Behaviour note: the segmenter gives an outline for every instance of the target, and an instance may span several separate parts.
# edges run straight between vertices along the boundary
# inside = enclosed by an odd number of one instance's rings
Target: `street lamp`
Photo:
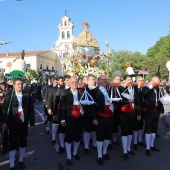
[[[111,49],[110,51],[108,40],[106,40],[106,74],[108,77],[110,72],[109,67],[109,62],[111,58]]]
[[[0,45],[3,45],[8,44],[13,42],[1,41],[0,40]]]

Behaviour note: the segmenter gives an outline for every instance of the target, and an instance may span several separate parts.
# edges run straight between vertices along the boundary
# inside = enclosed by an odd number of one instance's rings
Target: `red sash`
[[[104,113],[98,112],[98,114],[104,117],[108,117],[113,116],[113,112],[109,109],[110,105],[105,105],[105,109],[106,113]]]
[[[82,117],[82,115],[80,111],[80,105],[74,105],[72,106],[72,110],[71,117],[74,118],[78,118]]]
[[[121,107],[121,111],[124,112],[130,112],[128,113],[132,112],[136,112],[135,111],[132,105],[133,103],[134,102],[129,102],[129,107],[123,106]]]
[[[20,117],[22,113],[22,111],[18,111],[18,118],[17,123],[20,123],[18,124],[22,123],[22,119],[21,121]]]
[[[158,105],[157,107],[155,104],[154,109],[153,111],[156,112],[158,111]],[[143,107],[143,111],[147,112],[145,111],[147,111],[146,108]]]

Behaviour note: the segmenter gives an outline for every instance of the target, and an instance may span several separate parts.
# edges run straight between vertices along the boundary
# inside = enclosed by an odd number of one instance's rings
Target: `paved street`
[[[43,118],[41,114],[43,113],[43,107],[42,102],[35,102],[36,120],[36,125],[34,129],[29,129],[28,140],[28,146],[26,150],[25,158],[26,170],[86,170],[92,170],[96,169],[103,170],[107,169],[108,170],[137,170],[135,169],[142,170],[170,170],[170,128],[164,125],[163,117],[159,122],[159,133],[161,136],[156,138],[155,146],[161,149],[161,152],[156,152],[152,151],[152,157],[145,157],[145,148],[139,145],[139,150],[135,151],[136,155],[134,156],[130,156],[130,160],[124,160],[123,158],[122,149],[121,145],[117,146],[112,146],[112,148],[108,153],[110,156],[111,160],[105,161],[103,166],[99,166],[97,163],[97,151],[90,147],[90,152],[87,156],[83,152],[83,145],[80,146],[78,152],[81,158],[80,160],[72,159],[73,164],[69,167],[65,166],[66,154],[59,155],[56,150],[57,150],[58,145],[53,145],[49,142],[51,142],[51,135],[45,133],[46,131],[45,127],[47,126],[43,124]],[[4,155],[0,155],[0,170],[9,170],[9,163],[8,154]],[[165,110],[166,114],[170,110],[170,106],[166,106]],[[18,168],[17,164],[18,160],[18,151],[16,157],[16,169]]]

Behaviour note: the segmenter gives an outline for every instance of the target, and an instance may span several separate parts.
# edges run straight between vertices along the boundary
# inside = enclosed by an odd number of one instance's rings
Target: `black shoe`
[[[69,159],[67,159],[66,162],[67,165],[71,165],[71,160]]]
[[[142,141],[137,143],[141,146],[146,146],[146,144]]]
[[[51,143],[54,144],[56,143],[56,140],[52,140]]]
[[[128,159],[129,157],[128,153],[126,153],[123,155],[124,159]]]
[[[128,154],[132,155],[136,155],[135,152],[134,152],[131,150],[126,152],[128,152]]]
[[[110,160],[110,158],[108,154],[104,154],[103,157],[105,160]]]
[[[138,145],[136,144],[134,144],[133,147],[134,150],[137,150],[138,149]]]
[[[25,169],[25,165],[24,162],[20,161],[19,164],[18,164],[20,169]]]
[[[147,149],[145,153],[146,153],[146,156],[151,156],[151,152],[150,149]]]
[[[160,149],[157,148],[153,146],[154,147],[150,147],[151,150],[155,151],[160,152]]]
[[[15,170],[15,167],[10,167],[9,170]]]
[[[93,146],[94,149],[97,150],[97,146]]]
[[[98,158],[98,161],[97,161],[99,165],[103,165],[103,158]]]
[[[160,135],[158,134],[156,134],[156,137],[160,137]]]
[[[110,150],[112,149],[112,145],[110,143],[108,146],[109,151]]]
[[[59,147],[58,154],[60,154],[64,153],[65,149],[63,147]]]
[[[4,149],[4,147],[1,152],[2,156],[3,155],[8,153],[8,149]]]
[[[50,130],[48,130],[47,129],[46,134],[50,134]]]
[[[89,149],[85,148],[84,151],[85,154],[88,154],[89,153]]]
[[[120,144],[116,141],[111,142],[115,145],[119,145]]]
[[[73,155],[73,156],[76,160],[80,160],[80,156],[77,154]]]

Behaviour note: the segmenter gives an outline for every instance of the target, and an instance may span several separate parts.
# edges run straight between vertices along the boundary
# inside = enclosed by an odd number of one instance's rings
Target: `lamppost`
[[[111,58],[111,52],[109,46],[108,40],[106,40],[106,74],[108,77],[110,72],[109,67],[109,62]]]
[[[0,45],[3,45],[8,44],[13,42],[0,41]]]

